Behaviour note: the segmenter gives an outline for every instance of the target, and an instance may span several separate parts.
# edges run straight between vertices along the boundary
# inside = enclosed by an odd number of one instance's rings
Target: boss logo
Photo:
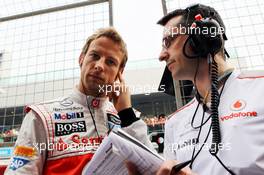
[[[55,123],[55,136],[60,136],[67,135],[77,132],[86,132],[86,126],[85,121],[77,121],[79,122],[65,123]]]

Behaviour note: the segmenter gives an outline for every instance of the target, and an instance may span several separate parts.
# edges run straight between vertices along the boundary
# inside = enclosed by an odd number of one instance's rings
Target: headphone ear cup
[[[200,45],[204,42],[201,41],[201,36],[200,38],[199,34],[190,34],[188,40],[188,44],[190,47],[194,55],[200,55],[201,53],[201,49]]]
[[[221,33],[218,31],[222,31],[220,29],[220,25],[214,20],[210,18],[206,18],[207,19],[198,20],[194,22],[196,26],[196,27],[191,29],[191,34],[189,35],[188,42],[194,54],[201,57],[207,57],[208,53],[214,54],[218,52],[221,48],[223,44],[223,37]]]

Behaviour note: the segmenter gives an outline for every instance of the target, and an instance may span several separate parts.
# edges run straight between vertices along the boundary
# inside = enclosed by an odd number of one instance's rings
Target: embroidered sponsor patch
[[[84,113],[82,112],[70,112],[66,113],[54,113],[54,119],[57,120],[65,120],[70,119],[68,120],[73,119],[80,118],[84,118]]]
[[[27,157],[34,157],[32,156],[36,155],[36,151],[35,148],[26,146],[16,146],[14,151],[14,155],[18,156]]]
[[[78,111],[83,110],[83,107],[77,106],[73,106],[71,107],[64,107],[62,108],[58,107],[54,107],[53,110],[54,111],[58,112],[63,111]]]
[[[60,106],[61,105],[65,107],[71,106],[73,103],[73,101],[67,98],[63,100],[60,102]]]
[[[68,144],[64,142],[62,138],[58,139],[60,140],[55,144],[55,149],[59,151],[63,151],[69,147],[69,145]]]
[[[51,148],[48,149],[54,150],[54,149],[60,152],[61,151],[72,151],[70,152],[77,151],[96,151],[97,149],[100,145],[101,144],[104,137],[103,136],[97,137],[90,137],[84,136],[80,134],[73,134],[70,139],[71,140],[64,140],[60,137],[56,144],[49,147]]]
[[[108,121],[114,123],[112,124],[120,125],[121,123],[121,121],[119,117],[113,114],[109,113],[107,113],[107,117]]]
[[[92,137],[82,136],[78,134],[73,134],[75,135],[72,135],[71,139],[73,142],[74,143],[80,144],[93,146],[94,145],[100,145],[101,142],[102,144],[103,136],[97,137]]]
[[[92,98],[91,105],[93,108],[98,108],[100,104],[100,100],[95,98],[93,100]]]
[[[246,102],[244,100],[240,99],[235,101],[230,105],[231,110],[236,111],[240,111],[246,107]]]
[[[177,146],[177,149],[181,149],[187,146],[189,146],[197,144],[199,142],[197,138],[193,138],[186,140],[181,143],[180,142]]]
[[[222,116],[220,117],[221,121],[225,121],[235,119],[241,118],[256,117],[258,116],[258,113],[255,111],[247,111],[243,112],[240,112],[232,113],[229,115]]]
[[[29,162],[29,160],[22,158],[17,157],[13,157],[12,161],[9,168],[10,169],[15,171],[16,170],[19,168],[23,167],[25,165]]]
[[[86,132],[86,125],[85,121],[77,121],[79,122],[65,123],[55,123],[55,136],[60,136],[67,135],[77,132]]]
[[[113,114],[109,113],[107,113],[108,124],[108,128],[110,129],[117,128],[121,128],[121,121],[119,117]]]

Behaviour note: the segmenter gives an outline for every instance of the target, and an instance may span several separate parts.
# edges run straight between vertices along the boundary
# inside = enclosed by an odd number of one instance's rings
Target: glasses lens
[[[166,36],[163,40],[163,46],[164,48],[168,48],[169,46],[168,36],[167,38]]]
[[[170,35],[164,38],[163,39],[163,47],[167,49],[169,48],[173,40],[177,38],[178,35],[172,36]]]

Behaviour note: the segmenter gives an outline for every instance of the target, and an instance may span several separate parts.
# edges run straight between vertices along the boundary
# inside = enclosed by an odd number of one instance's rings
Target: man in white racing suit
[[[151,147],[151,144],[147,137],[147,128],[144,122],[136,117],[131,105],[130,96],[127,88],[119,88],[119,96],[108,89],[113,87],[114,82],[119,79],[119,85],[114,87],[125,87],[124,80],[121,76],[127,60],[127,53],[126,46],[121,37],[113,27],[100,29],[88,38],[79,58],[79,63],[81,72],[79,84],[74,89],[70,95],[46,102],[37,104],[33,104],[26,107],[26,115],[23,121],[15,147],[11,162],[5,171],[5,175],[12,174],[24,175],[27,174],[38,175],[42,174],[55,175],[63,174],[66,175],[77,175],[82,173],[82,169],[91,159],[107,132],[115,127],[121,127],[149,147]],[[114,100],[114,106],[109,100],[109,96]]]

